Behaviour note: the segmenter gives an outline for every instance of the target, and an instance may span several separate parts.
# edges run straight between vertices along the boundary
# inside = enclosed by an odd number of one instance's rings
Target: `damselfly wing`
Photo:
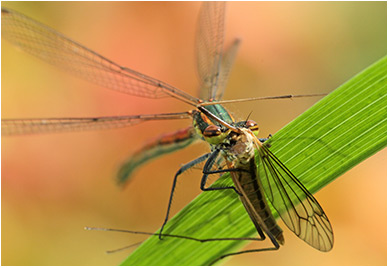
[[[289,170],[254,134],[256,126],[252,121],[237,121],[220,103],[216,104],[211,103],[220,100],[223,95],[229,73],[239,44],[238,40],[233,41],[227,50],[223,50],[225,2],[206,2],[201,9],[196,41],[198,64],[198,70],[200,78],[200,98],[195,97],[175,87],[126,67],[119,65],[66,37],[52,29],[10,9],[2,8],[2,31],[3,37],[18,47],[39,58],[85,79],[116,91],[139,97],[156,98],[171,97],[190,105],[194,108],[190,112],[105,117],[18,119],[2,119],[2,134],[10,135],[129,126],[152,120],[185,119],[193,118],[193,126],[165,136],[154,142],[147,144],[124,165],[118,176],[119,182],[125,183],[135,168],[147,161],[156,157],[185,147],[197,139],[203,139],[210,144],[211,151],[183,166],[176,174],[164,224],[168,220],[170,207],[177,178],[181,174],[198,163],[205,162],[200,188],[204,191],[235,191],[242,201],[260,235],[266,234],[277,248],[283,243],[282,232],[271,215],[265,196],[279,214],[288,227],[299,237],[315,248],[324,251],[331,250],[333,243],[332,228],[324,212],[314,198]],[[214,188],[205,186],[208,174],[227,171],[232,173],[235,186]],[[228,165],[227,169],[216,171],[212,169],[220,157],[224,157]],[[255,159],[254,154],[255,150],[259,154],[259,158]]]

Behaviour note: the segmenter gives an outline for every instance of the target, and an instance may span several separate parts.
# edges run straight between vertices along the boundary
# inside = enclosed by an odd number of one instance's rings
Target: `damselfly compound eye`
[[[205,140],[209,143],[215,145],[220,144],[226,137],[229,133],[229,131],[223,132],[219,126],[213,125],[209,125],[209,126],[205,128],[205,129],[202,133]]]
[[[245,127],[249,129],[253,132],[253,134],[257,136],[259,132],[259,127],[257,123],[255,121],[251,120],[247,120],[245,124]]]
[[[220,128],[221,127],[219,127],[215,125],[209,125],[203,132],[204,137],[209,138],[219,136],[222,132]]]

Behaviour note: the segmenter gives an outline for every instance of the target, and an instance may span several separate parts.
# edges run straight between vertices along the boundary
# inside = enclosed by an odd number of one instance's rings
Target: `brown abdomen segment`
[[[254,222],[256,217],[252,215],[249,216],[257,227],[257,223],[262,228],[265,233],[270,232],[280,245],[284,244],[284,239],[282,234],[282,230],[277,224],[272,214],[267,202],[262,185],[260,183],[259,178],[257,178],[257,170],[254,158],[253,158],[246,165],[242,165],[237,168],[249,171],[247,172],[243,171],[239,172],[234,172],[237,176],[237,180],[241,187],[236,187],[244,192],[244,196],[242,198],[246,199],[246,202],[251,204],[251,206],[246,205],[245,207],[250,215],[250,209],[253,208],[257,216],[261,218],[258,222]]]

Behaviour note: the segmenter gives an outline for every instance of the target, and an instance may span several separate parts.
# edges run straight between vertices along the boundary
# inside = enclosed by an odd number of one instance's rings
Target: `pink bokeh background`
[[[148,231],[155,231],[162,224],[174,173],[180,166],[208,150],[206,144],[197,144],[146,165],[135,174],[131,183],[123,190],[113,183],[118,165],[145,141],[157,135],[190,125],[190,121],[181,121],[144,123],[127,129],[23,136],[2,138],[2,265],[117,265],[128,255],[129,251],[106,255],[105,250],[118,248],[145,239],[141,237],[115,233],[83,231],[84,226],[108,227]],[[351,77],[386,54],[386,2],[229,2],[226,19],[226,41],[238,36],[243,40],[224,99],[274,95],[330,92]],[[200,2],[3,2],[2,5],[19,11],[57,30],[89,48],[118,63],[167,82],[194,95],[198,92],[194,56],[194,36]],[[321,253],[308,246],[285,229],[286,243],[278,252],[245,255],[228,259],[227,265],[387,265],[387,213],[386,148],[352,169],[315,195],[331,220],[335,233],[335,247],[330,253]],[[24,53],[2,40],[2,118],[96,116],[185,111],[192,108],[173,99],[151,100],[133,97],[107,90],[73,77]],[[262,136],[274,133],[313,104],[313,98],[289,101],[258,102],[229,105],[237,117],[245,117],[252,111],[251,118],[260,123]],[[180,182],[174,208],[175,213],[199,193],[200,171],[194,170],[187,173]]]

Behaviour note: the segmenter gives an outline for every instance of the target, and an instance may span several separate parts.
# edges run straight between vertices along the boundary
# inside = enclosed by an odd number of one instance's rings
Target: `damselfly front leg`
[[[176,173],[173,182],[172,188],[169,199],[167,211],[165,218],[159,233],[159,238],[162,239],[162,232],[168,220],[170,212],[171,206],[176,185],[178,178],[179,175],[199,164],[203,162],[207,159],[209,158],[212,153],[207,153],[197,158],[182,166]]]
[[[200,186],[201,190],[206,191],[220,190],[233,189],[237,194],[241,194],[232,186],[221,187],[209,188],[205,188],[206,181],[209,174],[226,172],[226,170],[222,170],[210,171],[217,158],[220,152],[220,149],[215,149],[213,152],[205,154],[196,159],[191,161],[180,168],[176,173],[173,182],[172,188],[169,199],[167,211],[164,221],[159,233],[159,238],[162,239],[162,232],[169,218],[170,211],[176,185],[179,175],[199,164],[207,160],[204,166],[203,171],[203,175]],[[230,169],[229,172],[236,169]]]
[[[201,180],[200,190],[204,191],[208,191],[223,190],[231,189],[235,191],[238,195],[242,195],[241,194],[234,186],[216,187],[209,187],[207,188],[205,187],[207,179],[209,174],[220,173],[228,171],[232,171],[236,169],[210,171],[212,168],[220,152],[220,149],[215,149],[211,154],[204,166],[203,172],[203,176]]]

